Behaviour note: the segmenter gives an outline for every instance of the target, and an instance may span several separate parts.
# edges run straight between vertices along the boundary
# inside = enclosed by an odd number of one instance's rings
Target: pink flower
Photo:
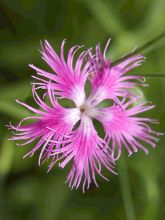
[[[106,51],[110,42],[110,40],[109,40],[104,50],[103,55],[102,53],[99,45],[96,46],[96,55],[92,54],[91,50],[87,51],[89,52],[89,58],[91,62],[94,69],[94,70],[89,79],[92,87],[90,97],[89,95],[88,101],[89,101],[95,105],[99,104],[102,101],[106,99],[113,99],[114,101],[119,103],[119,97],[130,97],[135,95],[130,91],[130,89],[135,87],[136,86],[147,86],[147,84],[144,84],[144,77],[140,76],[131,75],[127,76],[125,76],[129,71],[136,67],[140,66],[143,61],[144,61],[144,57],[140,55],[135,55],[114,66],[111,67],[111,61],[106,59]]]
[[[106,135],[108,144],[110,143],[112,153],[112,157],[117,160],[120,156],[122,151],[122,147],[125,147],[129,156],[134,152],[137,152],[139,148],[144,151],[147,155],[148,149],[141,144],[140,141],[144,141],[147,144],[155,148],[158,138],[154,135],[158,136],[162,134],[157,132],[156,132],[151,129],[148,124],[149,123],[157,124],[159,121],[152,119],[148,118],[138,117],[137,115],[152,109],[156,106],[152,105],[147,105],[147,103],[142,103],[132,107],[131,106],[135,100],[131,100],[126,102],[124,98],[121,103],[122,107],[120,105],[114,104],[113,106],[104,108],[99,108],[99,112],[96,117],[102,124],[104,128]],[[117,156],[115,158],[115,152],[117,152]]]
[[[91,50],[81,53],[73,65],[74,54],[81,46],[72,47],[69,51],[66,62],[64,56],[64,40],[62,44],[60,57],[56,53],[47,41],[45,41],[42,51],[43,58],[53,70],[53,73],[42,70],[33,65],[29,65],[37,71],[38,76],[32,76],[39,81],[33,84],[32,90],[35,101],[41,109],[39,110],[19,101],[16,101],[36,114],[37,115],[23,119],[18,126],[9,125],[10,129],[15,130],[12,140],[25,140],[24,145],[32,142],[38,140],[37,144],[34,147],[27,155],[31,156],[38,150],[40,150],[39,161],[39,165],[47,159],[51,160],[48,170],[52,168],[55,163],[59,162],[59,167],[64,168],[70,161],[72,166],[67,178],[70,188],[78,188],[82,180],[83,191],[90,186],[93,181],[97,187],[96,174],[108,180],[102,173],[102,167],[105,167],[110,173],[114,173],[115,161],[119,159],[123,148],[125,148],[129,156],[140,149],[148,154],[148,149],[140,143],[142,141],[154,148],[158,140],[157,136],[161,134],[152,130],[149,126],[149,123],[157,123],[155,119],[143,118],[137,115],[155,107],[146,103],[142,103],[135,106],[132,106],[138,98],[136,95],[132,94],[129,89],[139,85],[145,86],[140,76],[125,76],[127,72],[141,64],[143,57],[138,55],[128,59],[115,66],[111,67],[110,60],[107,60],[105,55],[108,44],[105,49],[103,55],[98,44],[96,47],[96,53],[94,56]],[[59,98],[66,98],[71,100],[75,103],[75,108],[63,108],[58,102]],[[93,124],[93,118],[101,122],[105,132],[105,136],[101,138]],[[40,98],[36,91],[42,88],[50,101],[50,105],[46,104],[46,101]],[[113,99],[113,105],[109,107],[103,108],[98,104],[107,99]],[[85,93],[85,84],[88,79],[91,84],[91,91],[88,98]],[[26,120],[29,124],[22,125]],[[88,54],[89,60],[85,59]]]
[[[70,49],[68,54],[67,61],[65,61],[64,54],[64,48],[65,40],[64,40],[61,45],[61,52],[59,57],[57,54],[46,40],[44,44],[42,47],[42,57],[45,62],[50,66],[53,72],[53,73],[48,72],[40,69],[36,67],[33,65],[28,65],[32,68],[36,70],[39,77],[33,76],[33,78],[34,78],[40,81],[41,82],[35,83],[36,86],[37,84],[39,88],[47,89],[47,86],[51,80],[51,82],[50,86],[55,96],[61,98],[66,98],[70,99],[74,101],[76,105],[80,106],[84,103],[85,99],[85,92],[84,88],[90,69],[91,69],[90,62],[85,63],[84,65],[84,59],[87,54],[86,50],[80,54],[75,64],[75,66],[73,65],[73,61],[75,54],[82,46],[75,46]]]
[[[57,101],[52,94],[50,89],[48,89],[48,95],[51,105],[51,107],[44,103],[38,95],[34,86],[33,85],[32,90],[34,99],[38,105],[42,110],[38,110],[24,103],[17,100],[17,102],[32,111],[37,116],[33,116],[25,118],[16,126],[10,125],[9,128],[14,130],[18,133],[14,133],[14,137],[11,138],[11,140],[25,140],[27,141],[19,145],[23,146],[30,143],[38,139],[39,140],[35,147],[27,154],[23,157],[29,156],[33,156],[34,153],[39,149],[41,149],[39,159],[39,166],[41,163],[41,159],[47,159],[50,157],[51,151],[55,148],[61,147],[60,141],[67,137],[67,134],[71,132],[74,126],[80,119],[78,108],[66,109],[60,106]],[[23,126],[22,124],[27,121],[31,121],[35,121]],[[50,140],[57,141],[59,142],[55,144],[54,142],[48,143],[51,141]]]

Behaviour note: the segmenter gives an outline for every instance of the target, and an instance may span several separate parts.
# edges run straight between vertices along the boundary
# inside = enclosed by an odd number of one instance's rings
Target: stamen
[[[85,112],[85,106],[83,104],[80,108],[80,112],[82,113]]]

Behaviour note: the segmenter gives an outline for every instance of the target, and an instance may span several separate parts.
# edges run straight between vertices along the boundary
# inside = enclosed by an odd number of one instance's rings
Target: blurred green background
[[[117,164],[118,177],[110,175],[111,182],[106,182],[102,179],[98,178],[99,185],[98,189],[93,186],[84,195],[81,189],[70,191],[64,181],[68,171],[55,168],[47,175],[45,166],[37,167],[37,157],[22,159],[22,156],[33,146],[17,147],[15,143],[6,139],[11,135],[4,126],[10,122],[18,122],[23,116],[30,115],[28,111],[15,103],[15,98],[32,103],[30,82],[32,81],[31,76],[33,72],[27,65],[32,63],[41,67],[45,67],[39,52],[41,39],[48,39],[58,51],[62,40],[67,38],[67,48],[76,44],[83,44],[90,48],[100,41],[104,46],[109,36],[113,39],[108,53],[113,61],[130,52],[135,46],[139,46],[163,32],[165,25],[165,0],[117,0],[4,0],[0,0],[0,125],[0,219],[5,220],[47,220],[65,219],[70,220],[116,220],[120,219],[135,220],[163,220],[165,215],[165,177],[164,173],[165,163],[165,138],[161,137],[156,149],[150,149],[150,153],[147,157],[140,151],[131,157],[123,156]],[[165,74],[164,62],[165,58],[165,41],[161,40],[148,49],[145,54],[147,60],[140,69],[135,69],[134,73],[145,74],[154,74],[146,78],[150,86],[140,91],[145,99],[154,102],[157,107],[149,113],[149,116],[159,119],[161,124],[155,127],[159,131],[165,132],[165,78],[158,74]]]

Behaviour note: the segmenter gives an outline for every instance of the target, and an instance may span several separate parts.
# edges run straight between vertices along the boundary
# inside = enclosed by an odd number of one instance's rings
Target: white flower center
[[[93,106],[86,103],[85,103],[79,107],[79,110],[82,116],[83,114],[88,116],[92,118],[96,117],[98,114],[99,113],[97,108]]]

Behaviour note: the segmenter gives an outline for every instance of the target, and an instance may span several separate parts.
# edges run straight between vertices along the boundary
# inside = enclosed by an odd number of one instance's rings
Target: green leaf
[[[11,101],[0,100],[0,112],[1,112],[7,115],[21,119],[19,118],[21,118],[30,116],[30,112],[29,111],[25,109],[21,106],[16,103],[13,103],[14,101],[13,102]]]
[[[4,140],[2,144],[0,156],[0,177],[1,177],[0,179],[4,179],[7,174],[9,173],[12,166],[13,159],[15,150],[14,143],[13,141],[9,141],[7,136],[6,137],[5,135]]]
[[[82,2],[88,7],[91,12],[100,23],[104,29],[108,34],[111,34],[113,30],[113,33],[118,34],[118,33],[123,31],[124,30],[123,27],[122,22],[119,17],[117,13],[113,7],[113,4],[109,1],[108,3],[104,1],[100,0],[83,0]]]
[[[30,81],[24,81],[22,82],[10,84],[6,86],[2,86],[0,89],[0,100],[7,100],[7,101],[16,99],[18,98],[24,101],[29,95],[31,91]]]

